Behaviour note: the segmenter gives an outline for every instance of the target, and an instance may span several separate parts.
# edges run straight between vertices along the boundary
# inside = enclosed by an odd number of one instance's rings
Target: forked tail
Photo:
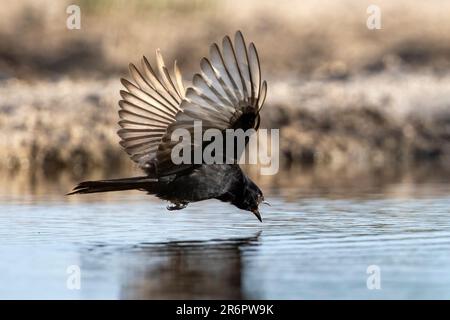
[[[137,189],[141,189],[148,190],[154,183],[158,181],[157,179],[144,176],[142,177],[138,177],[115,179],[107,180],[91,181],[87,181],[79,183],[68,195],[79,194],[117,191]]]

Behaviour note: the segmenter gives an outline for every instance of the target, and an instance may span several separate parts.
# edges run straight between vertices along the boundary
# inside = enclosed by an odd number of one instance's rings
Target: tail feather
[[[158,181],[158,179],[142,176],[144,177],[139,177],[116,179],[107,180],[91,181],[87,181],[79,183],[70,193],[67,193],[67,195],[103,192],[118,191],[137,189],[147,189],[154,183]]]

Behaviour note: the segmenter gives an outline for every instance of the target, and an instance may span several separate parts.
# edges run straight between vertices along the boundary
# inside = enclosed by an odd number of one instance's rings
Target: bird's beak
[[[260,222],[262,222],[262,218],[258,210],[258,208],[257,208],[253,210],[252,211],[256,217],[257,217]]]

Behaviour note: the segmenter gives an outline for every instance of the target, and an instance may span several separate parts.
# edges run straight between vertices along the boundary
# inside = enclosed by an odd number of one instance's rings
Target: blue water
[[[273,189],[266,197],[273,205],[261,208],[264,223],[259,223],[251,214],[214,200],[191,205],[183,211],[170,212],[165,209],[165,204],[152,197],[139,193],[113,194],[106,197],[89,195],[76,197],[27,195],[0,195],[0,298],[63,299],[227,298],[272,299],[385,299],[404,298],[409,299],[450,298],[450,186],[443,184],[420,185],[420,192],[404,192],[414,187],[397,185],[398,192],[386,191],[351,193],[303,193],[294,189]],[[69,288],[67,268],[73,265],[80,267],[79,289]],[[367,289],[368,266],[378,267],[379,289]]]

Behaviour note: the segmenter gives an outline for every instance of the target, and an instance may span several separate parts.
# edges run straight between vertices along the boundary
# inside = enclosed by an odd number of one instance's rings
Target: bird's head
[[[262,223],[262,218],[259,212],[259,204],[264,202],[264,196],[262,192],[254,182],[247,178],[244,184],[243,191],[241,195],[233,200],[232,204],[243,210],[251,211],[258,219]]]

